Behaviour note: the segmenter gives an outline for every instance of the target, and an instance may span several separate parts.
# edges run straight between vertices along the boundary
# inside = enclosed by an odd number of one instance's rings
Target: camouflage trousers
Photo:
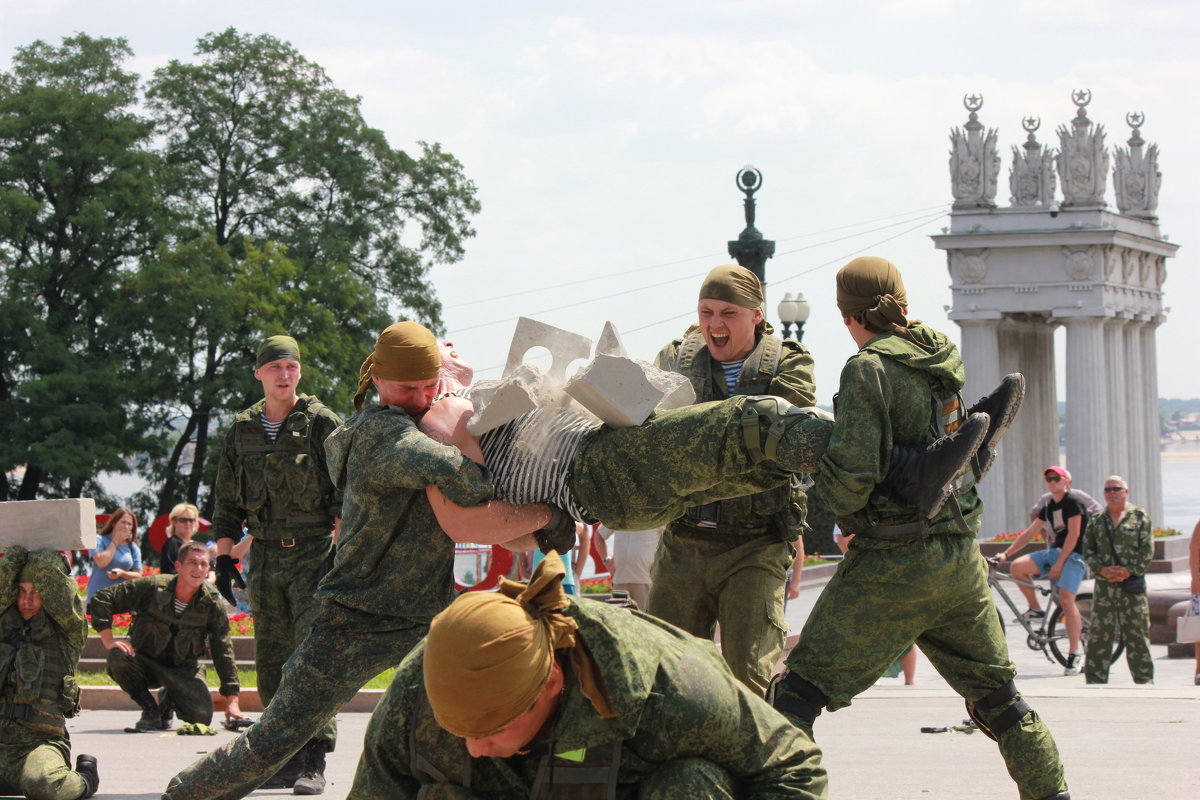
[[[570,487],[577,502],[608,527],[617,530],[642,530],[660,527],[683,515],[689,507],[758,493],[784,484],[792,474],[815,471],[834,427],[831,421],[800,415],[784,417],[784,430],[776,458],[755,463],[755,454],[747,445],[742,417],[746,404],[759,398],[740,396],[717,402],[704,403],[656,413],[640,426],[616,429],[604,425],[584,438],[572,463]],[[764,435],[769,422],[761,425]]]
[[[1093,607],[1086,652],[1086,658],[1084,671],[1087,683],[1107,684],[1112,658],[1112,650],[1118,630],[1123,636],[1127,663],[1135,683],[1142,684],[1153,681],[1154,670],[1150,647],[1148,597],[1146,593],[1132,594],[1124,591],[1120,586],[1097,576],[1093,593]]]
[[[323,601],[310,633],[285,664],[282,679],[274,698],[252,728],[175,775],[163,795],[164,800],[235,800],[249,794],[275,773],[297,751],[319,732],[365,683],[387,669],[395,667],[428,631],[428,624],[370,613]]]
[[[307,635],[318,613],[319,603],[314,596],[321,568],[333,545],[329,536],[298,539],[294,547],[286,547],[255,539],[249,552],[248,593],[255,626],[255,663],[258,680],[258,692],[265,707],[276,694],[282,674],[283,665]],[[333,751],[336,741],[336,719],[332,720],[313,736]]]
[[[759,696],[763,696],[786,640],[787,626],[784,616],[784,582],[797,550],[774,535],[741,537],[673,524],[662,535],[652,570],[652,582],[648,612],[698,637],[712,639],[716,624],[720,624],[722,653],[735,677]]]
[[[106,668],[108,673],[126,693],[132,696],[140,692],[162,687],[176,714],[182,721],[210,724],[213,716],[213,707],[210,691],[206,683],[204,667],[196,663],[178,667],[166,666],[139,653],[132,657],[115,647],[108,651]]]
[[[1016,674],[987,582],[987,567],[971,535],[938,535],[884,549],[861,545],[857,539],[815,605],[786,664],[788,669],[827,695],[830,712],[850,705],[852,698],[874,684],[892,661],[914,641],[948,684],[966,700],[975,703],[1011,681]],[[1023,800],[1040,800],[1066,790],[1062,764],[1052,734],[1034,710],[1001,734],[997,745]],[[1020,695],[987,711],[977,710],[985,722],[992,721],[1020,699]],[[777,691],[794,696],[785,683]],[[811,726],[794,719],[800,727],[811,733]]]
[[[5,741],[0,741],[0,795],[12,795],[23,796],[32,800],[76,800],[84,794],[86,787],[83,777],[70,768],[70,746],[66,739],[53,739],[32,743],[16,741],[8,741],[6,736]]]

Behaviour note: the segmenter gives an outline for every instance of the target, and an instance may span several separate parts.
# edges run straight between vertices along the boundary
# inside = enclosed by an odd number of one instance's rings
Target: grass
[[[116,682],[105,672],[81,672],[76,675],[77,683],[83,686],[115,686]],[[390,683],[395,671],[394,669],[388,669],[365,684],[364,689],[385,689]],[[257,687],[257,672],[252,669],[238,669],[238,675],[239,685],[243,687]],[[206,672],[206,684],[212,688],[219,688],[220,680],[214,667],[207,667]]]

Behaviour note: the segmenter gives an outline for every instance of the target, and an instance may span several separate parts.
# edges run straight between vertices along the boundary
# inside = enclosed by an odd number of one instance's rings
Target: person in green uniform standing
[[[152,575],[99,590],[87,605],[93,625],[107,651],[107,672],[142,709],[142,715],[130,732],[151,732],[168,729],[173,714],[188,723],[210,724],[213,714],[213,705],[201,660],[209,651],[221,682],[219,692],[225,699],[225,720],[242,719],[238,699],[240,689],[228,621],[221,598],[207,581],[210,568],[208,548],[203,542],[189,541],[180,547],[174,575]],[[116,640],[112,634],[112,616],[118,613],[133,613],[128,640]],[[163,690],[157,702],[150,690],[161,686]]]
[[[562,590],[563,567],[558,559],[546,558],[527,584],[504,580],[498,593],[465,593],[434,619],[427,638],[405,658],[370,721],[350,800],[414,799],[499,800],[525,798],[679,800],[792,798],[811,800],[827,797],[825,772],[813,741],[734,678],[714,647],[650,616],[601,603],[570,598]]]
[[[268,706],[277,691],[284,663],[306,636],[317,614],[316,587],[333,554],[342,507],[341,493],[334,485],[328,473],[324,444],[330,433],[342,423],[340,417],[316,398],[297,391],[302,376],[300,347],[294,337],[278,335],[265,339],[257,349],[254,376],[262,385],[264,398],[236,416],[224,439],[213,489],[215,504],[213,531],[218,550],[216,569],[222,594],[236,606],[230,584],[242,581],[231,552],[245,525],[253,539],[248,556],[249,603],[255,624],[255,660],[260,698]],[[319,794],[323,790],[325,755],[336,745],[336,721],[332,718],[279,772],[264,784],[264,788],[298,788],[296,793]]]
[[[566,552],[574,541],[574,521],[546,504],[515,505],[495,500],[487,473],[455,448],[439,444],[418,430],[417,421],[425,414],[438,391],[441,360],[437,341],[429,330],[413,321],[394,323],[381,333],[361,369],[355,414],[326,438],[325,447],[332,480],[344,491],[344,517],[333,566],[316,591],[320,606],[311,630],[286,664],[275,697],[252,728],[173,777],[163,796],[167,800],[233,799],[252,793],[314,735],[367,681],[401,661],[426,633],[430,620],[454,598],[453,567],[455,540],[487,544],[508,541],[533,533],[544,548]],[[439,524],[426,492],[438,491],[446,498],[492,519],[488,526],[468,526],[460,539]],[[380,404],[363,407],[370,388],[377,390]]]
[[[721,632],[721,649],[734,675],[761,696],[765,692],[773,668],[783,649],[787,631],[784,615],[784,581],[796,558],[803,526],[803,494],[794,484],[786,483],[766,491],[690,508],[684,516],[666,526],[656,554],[647,611],[701,638],[712,638],[719,623]],[[662,349],[655,360],[658,367],[687,376],[695,391],[697,404],[742,395],[779,397],[801,408],[815,404],[812,356],[801,344],[776,337],[764,317],[762,286],[753,272],[735,264],[713,268],[700,286],[697,325]]]
[[[1023,395],[1023,378],[1010,375],[998,391],[966,411],[960,397],[965,372],[956,347],[945,335],[907,317],[907,298],[900,271],[886,259],[864,256],[848,263],[837,275],[837,303],[847,329],[861,350],[847,361],[841,375],[834,428],[815,478],[818,491],[836,514],[842,531],[855,535],[845,559],[820,596],[786,662],[787,671],[772,687],[772,703],[809,733],[818,714],[843,708],[872,684],[909,644],[915,643],[949,684],[965,699],[968,713],[997,744],[1023,799],[1069,798],[1058,751],[1049,729],[1018,692],[1013,680],[1016,673],[987,583],[987,566],[975,541],[982,505],[974,486],[975,472],[988,467],[997,441],[1011,423]],[[967,413],[989,413],[991,425],[980,451],[988,461],[963,471],[954,496],[933,517],[925,518],[911,506],[877,489],[896,457],[895,444],[916,447],[958,426]]]
[[[64,719],[78,714],[80,692],[73,675],[88,632],[81,599],[60,553],[48,550],[27,551],[19,545],[9,545],[0,561],[0,795],[20,795],[31,800],[75,800],[94,796],[99,784],[97,761],[92,755],[79,754],[74,771],[70,766],[70,742]]]

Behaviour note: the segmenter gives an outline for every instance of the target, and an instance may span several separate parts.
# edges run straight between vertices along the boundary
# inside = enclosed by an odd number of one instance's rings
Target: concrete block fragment
[[[586,367],[578,372],[567,384],[564,391],[611,427],[627,427],[640,424],[650,415],[663,397],[663,393],[650,382],[643,366],[631,359],[610,355],[598,355]]]
[[[614,324],[610,321],[606,321],[599,340],[596,346],[596,355],[610,355],[624,357],[628,357],[628,353]]]
[[[28,549],[79,550],[96,548],[96,506],[92,498],[71,498],[66,499],[0,502],[0,551],[13,544],[18,544]]]
[[[651,364],[640,362],[645,368],[648,380],[662,393],[662,398],[655,410],[668,410],[693,404],[696,400],[696,395],[690,380],[682,375],[661,369]]]
[[[561,383],[566,379],[565,371],[568,365],[575,360],[588,358],[591,353],[592,341],[584,336],[536,321],[522,316],[517,322],[503,375],[507,377],[522,365],[525,356],[532,347],[543,346],[551,353],[552,363],[547,375]]]
[[[476,436],[503,425],[534,409],[537,404],[537,396],[541,375],[532,365],[521,364],[512,373],[493,385],[481,384],[471,392],[470,398],[476,410],[466,424],[469,432]]]

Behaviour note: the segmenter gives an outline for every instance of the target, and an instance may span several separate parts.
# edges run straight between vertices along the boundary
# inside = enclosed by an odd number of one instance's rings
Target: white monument
[[[999,459],[979,488],[986,506],[980,534],[985,537],[1026,527],[1031,503],[1044,491],[1043,468],[1060,462],[1053,331],[1061,325],[1066,327],[1066,463],[1077,487],[1100,498],[1104,477],[1117,472],[1130,481],[1132,501],[1146,508],[1154,520],[1162,520],[1155,331],[1163,320],[1164,261],[1179,249],[1161,234],[1155,214],[1160,181],[1155,144],[1143,151],[1142,114],[1126,115],[1133,132],[1126,149],[1117,148],[1113,172],[1118,213],[1107,209],[1105,198],[1109,160],[1103,128],[1088,118],[1089,91],[1071,93],[1077,112],[1070,125],[1058,128],[1059,152],[1036,142],[1039,120],[1026,117],[1024,153],[1013,148],[1010,207],[995,207],[995,180],[981,179],[998,160],[994,130],[984,137],[977,115],[983,99],[974,95],[963,99],[970,116],[965,131],[954,129],[950,165],[954,200],[950,227],[933,239],[936,247],[947,251],[953,301],[950,317],[959,324],[968,382],[963,395],[969,404],[990,390],[1006,372],[1025,373],[1028,393],[1021,414],[1001,445]],[[1055,200],[1055,166],[1062,190],[1062,202]]]

